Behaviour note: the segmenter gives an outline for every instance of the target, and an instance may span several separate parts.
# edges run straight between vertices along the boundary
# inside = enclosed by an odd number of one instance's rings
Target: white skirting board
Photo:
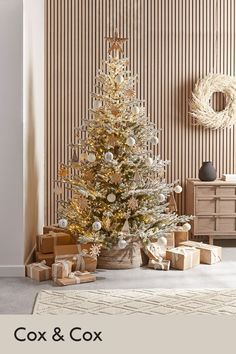
[[[25,265],[0,265],[0,277],[25,277]]]

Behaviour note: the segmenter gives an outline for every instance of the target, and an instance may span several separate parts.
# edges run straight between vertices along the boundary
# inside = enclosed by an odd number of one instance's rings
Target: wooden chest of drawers
[[[192,222],[192,227],[191,232],[192,236],[209,236],[209,243],[213,243],[213,239],[229,239],[236,238],[236,182],[227,182],[219,180],[211,182],[203,182],[197,179],[187,179],[186,199],[187,203],[187,208],[186,213],[196,216]]]

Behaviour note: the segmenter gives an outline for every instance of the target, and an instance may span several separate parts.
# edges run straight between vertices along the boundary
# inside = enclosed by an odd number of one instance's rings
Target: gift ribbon
[[[76,256],[76,271],[81,271],[79,270],[84,271],[85,269],[85,264],[84,257],[89,255],[87,255],[87,250],[83,250],[77,255]]]
[[[45,270],[46,274],[46,278],[49,278],[49,273],[50,269],[46,264],[46,260],[43,260],[43,261],[36,263],[29,264],[29,270],[30,278],[33,278],[33,269],[36,267],[41,268],[39,269]]]
[[[71,272],[68,277],[69,278],[74,280],[75,284],[79,284],[80,283],[80,279],[78,275],[75,275],[79,273],[75,272]]]

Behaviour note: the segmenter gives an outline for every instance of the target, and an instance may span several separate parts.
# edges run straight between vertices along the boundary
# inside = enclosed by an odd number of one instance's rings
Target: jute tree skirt
[[[98,315],[134,315],[138,314],[147,315],[173,315],[177,314],[220,315],[236,315],[236,289],[135,289],[126,289],[122,290],[116,289],[111,290],[68,290],[64,291],[56,290],[49,291],[45,290],[40,292],[37,297],[34,308],[33,314],[44,315],[77,314],[81,315],[85,314]]]
[[[114,247],[111,249],[101,249],[101,252],[99,257],[98,258],[97,268],[104,269],[126,269],[137,268],[141,266],[142,262],[141,254],[140,249],[140,244],[137,242],[133,242],[129,244],[123,249],[120,249],[116,247]]]

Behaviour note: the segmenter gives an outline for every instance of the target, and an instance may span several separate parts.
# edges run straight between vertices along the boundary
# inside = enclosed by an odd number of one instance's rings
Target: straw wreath
[[[210,74],[202,79],[201,79],[196,83],[190,104],[190,112],[194,120],[194,125],[202,125],[207,128],[216,129],[222,128],[229,127],[236,123],[236,79],[233,77],[220,74]],[[226,102],[225,108],[221,111],[217,112],[212,108],[210,99],[211,101],[212,93],[220,92],[224,94]]]

